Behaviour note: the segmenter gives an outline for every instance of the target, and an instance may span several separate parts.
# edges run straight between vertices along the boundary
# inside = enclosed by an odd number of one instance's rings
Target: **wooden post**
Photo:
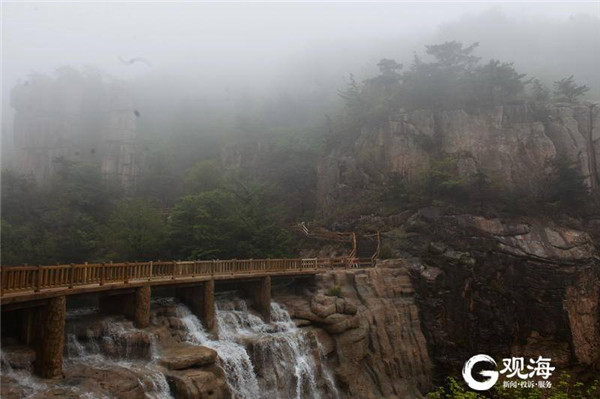
[[[214,333],[216,329],[216,322],[215,311],[214,296],[215,284],[214,280],[209,280],[204,283],[203,292],[203,297],[201,315],[206,329],[210,332]]]
[[[74,275],[75,267],[73,263],[71,263],[70,266],[70,275],[69,288],[73,288],[74,282]]]
[[[134,303],[133,315],[132,316],[136,328],[144,328],[148,327],[150,318],[151,289],[149,285],[145,285],[135,290]]]
[[[129,283],[129,264],[127,261],[124,266],[124,283],[127,284]]]
[[[105,263],[102,263],[101,266],[100,284],[100,286],[103,286],[105,282],[105,271],[106,267]]]
[[[174,280],[176,275],[176,271],[177,263],[176,261],[173,261],[172,279]]]
[[[153,261],[150,261],[150,267],[148,281],[151,281],[153,276]]]
[[[6,272],[4,267],[0,266],[1,272],[1,278],[0,285],[1,283],[0,292],[0,296],[3,296],[6,285]]]
[[[41,267],[39,264],[37,267],[36,273],[37,273],[36,277],[37,277],[36,281],[36,285],[35,292],[39,292],[41,287],[42,273]]]

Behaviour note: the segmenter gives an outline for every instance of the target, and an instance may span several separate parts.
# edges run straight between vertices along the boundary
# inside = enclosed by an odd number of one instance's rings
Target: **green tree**
[[[570,160],[565,156],[557,156],[551,163],[552,170],[550,178],[549,191],[549,201],[557,202],[566,207],[574,210],[583,209],[589,200],[589,191],[585,181],[585,177],[582,173],[577,163]]]
[[[531,91],[531,95],[535,101],[544,102],[549,100],[551,93],[549,89],[538,79],[534,79],[531,83],[532,84]]]
[[[119,202],[109,217],[104,236],[107,256],[111,259],[121,261],[125,260],[138,261],[157,259],[165,245],[167,234],[166,218],[162,216],[157,208],[144,199],[126,199]]]
[[[574,78],[574,74],[570,76],[554,82],[555,90],[554,94],[557,99],[561,101],[567,101],[570,103],[574,102],[580,97],[591,89],[585,85],[576,85]]]
[[[523,78],[527,75],[517,73],[512,63],[503,63],[497,60],[492,59],[486,64],[475,68],[471,81],[472,98],[479,104],[485,104],[494,105],[503,103],[514,100],[523,94],[525,85]]]
[[[392,59],[387,59],[383,58],[377,65],[381,74],[373,78],[366,81],[368,84],[380,86],[390,95],[390,91],[398,85],[402,76],[399,72],[402,69],[403,65],[398,63]]]
[[[460,42],[452,41],[441,44],[425,46],[427,54],[433,57],[434,61],[429,63],[425,62],[416,55],[410,69],[403,75],[404,88],[405,92],[403,98],[407,99],[408,103],[414,107],[433,108],[445,108],[462,106],[468,98],[469,93],[468,89],[472,73],[480,58],[472,54],[478,43],[465,47]]]
[[[218,188],[223,182],[223,173],[216,160],[205,160],[195,164],[186,174],[184,184],[187,192],[191,194],[198,194],[206,191],[210,191]]]
[[[440,67],[450,69],[450,68],[459,70],[459,71],[472,69],[478,62],[481,58],[472,55],[473,51],[479,46],[479,43],[474,43],[466,47],[460,42],[454,41],[451,41],[436,45],[426,45],[426,53],[434,57],[435,59],[435,64]]]
[[[263,194],[260,189],[242,187],[236,190],[214,190],[183,197],[174,208],[170,218],[170,241],[176,257],[191,259],[263,258],[289,255],[290,236],[282,227],[272,206],[265,202]]]

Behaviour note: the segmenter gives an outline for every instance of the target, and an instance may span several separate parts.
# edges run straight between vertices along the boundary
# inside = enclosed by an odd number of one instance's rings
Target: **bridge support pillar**
[[[207,331],[213,333],[216,331],[216,323],[214,298],[215,284],[214,280],[210,280],[197,285],[177,288],[177,295],[188,307],[192,313],[198,317]]]
[[[254,306],[256,311],[260,313],[265,323],[270,323],[271,319],[271,276],[267,276],[259,279],[253,286],[249,294],[253,301]]]
[[[134,322],[135,327],[140,328],[144,328],[148,327],[150,318],[150,311],[151,289],[149,285],[145,285],[134,289],[134,291],[122,294],[113,294],[104,296],[100,298],[100,309],[103,313],[112,314],[122,314]]]
[[[132,317],[134,324],[137,328],[145,328],[149,326],[150,316],[151,289],[148,284],[144,286],[136,289],[135,294],[133,313]]]
[[[48,304],[45,309],[41,312],[40,335],[36,350],[36,365],[37,373],[43,378],[54,378],[62,376],[62,369],[64,342],[64,331],[66,319],[66,296],[59,296],[49,300]]]

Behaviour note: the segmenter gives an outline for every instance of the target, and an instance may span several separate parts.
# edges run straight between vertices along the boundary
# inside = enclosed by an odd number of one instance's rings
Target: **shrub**
[[[341,298],[343,297],[342,290],[340,286],[334,286],[329,289],[326,294],[328,296],[332,296],[336,297]]]

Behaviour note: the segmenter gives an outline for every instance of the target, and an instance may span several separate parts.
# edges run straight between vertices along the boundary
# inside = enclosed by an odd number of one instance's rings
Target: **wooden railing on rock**
[[[209,276],[218,277],[233,275],[243,275],[263,274],[315,272],[338,268],[365,267],[373,266],[373,262],[366,263],[366,260],[342,258],[280,259],[217,260],[207,261],[163,261],[87,264],[76,264],[45,266],[21,266],[1,267],[0,295],[28,291],[38,292],[44,290],[64,288],[68,289],[80,286],[115,284],[126,284],[133,281],[152,281]]]

